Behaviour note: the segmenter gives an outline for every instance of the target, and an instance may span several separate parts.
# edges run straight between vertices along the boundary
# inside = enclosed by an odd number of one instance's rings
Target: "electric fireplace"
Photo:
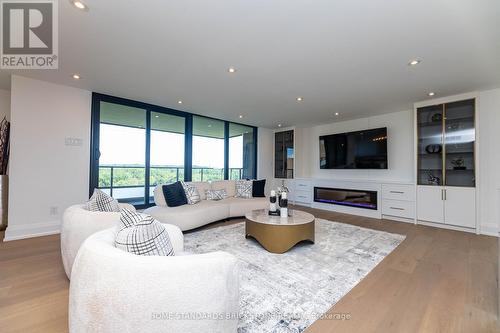
[[[377,197],[377,191],[356,190],[348,189],[331,188],[321,187],[314,187],[314,201],[316,202],[348,206],[373,210],[377,210],[378,206]]]

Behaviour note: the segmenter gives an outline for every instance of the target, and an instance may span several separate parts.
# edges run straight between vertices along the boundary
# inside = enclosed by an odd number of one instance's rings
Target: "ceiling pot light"
[[[176,103],[181,104],[183,103],[182,100],[180,100]]]
[[[335,112],[335,116],[339,116],[339,112]]]
[[[278,127],[282,127],[282,124],[278,124]]]
[[[435,95],[435,93],[434,92],[430,92],[429,91],[428,96],[432,96],[431,97]]]
[[[302,97],[298,97],[295,99],[299,102],[303,101],[303,98]]]
[[[239,119],[242,119],[243,117],[243,115],[239,115]]]
[[[88,11],[88,6],[81,1],[77,0],[70,0],[70,1],[73,5],[75,7],[80,10],[87,11]]]
[[[233,67],[230,67],[228,70],[229,73],[235,73],[236,71],[237,70]]]
[[[78,80],[81,78],[79,74],[73,74],[72,77],[73,79]]]
[[[418,59],[414,59],[412,60],[408,63],[409,66],[413,66],[417,65],[422,61]]]

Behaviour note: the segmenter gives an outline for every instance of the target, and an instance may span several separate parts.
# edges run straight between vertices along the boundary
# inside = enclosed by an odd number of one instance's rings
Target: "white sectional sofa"
[[[236,193],[236,182],[233,180],[222,180],[224,181],[202,182],[192,182],[191,184],[197,187],[199,193],[202,200],[198,203],[193,205],[185,205],[177,207],[168,207],[165,200],[162,189],[162,185],[157,185],[154,191],[154,197],[156,206],[148,208],[143,212],[152,216],[162,223],[174,224],[184,231],[196,228],[210,223],[229,218],[244,216],[247,212],[268,207],[268,199],[264,197],[252,198],[247,199],[235,197]],[[225,189],[229,198],[217,201],[206,200],[205,189]]]

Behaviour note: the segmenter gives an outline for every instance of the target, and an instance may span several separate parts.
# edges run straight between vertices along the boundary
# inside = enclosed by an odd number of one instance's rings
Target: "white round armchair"
[[[78,205],[74,205],[66,209],[63,215],[61,230],[61,253],[64,269],[68,278],[71,279],[71,271],[74,260],[82,243],[91,235],[96,232],[116,226],[120,219],[120,212],[97,212],[86,210],[84,204]],[[124,203],[119,203],[120,208],[126,208],[135,211],[135,209],[132,205]]]
[[[130,333],[145,332],[209,332],[213,333],[236,332],[238,320],[239,298],[239,282],[237,260],[233,255],[225,252],[216,252],[192,255],[182,253],[183,236],[179,228],[172,225],[165,225],[176,254],[175,256],[139,256],[117,249],[114,245],[115,232],[112,228],[91,235],[82,245],[73,266],[70,288],[69,319],[69,328],[71,333],[89,332]]]

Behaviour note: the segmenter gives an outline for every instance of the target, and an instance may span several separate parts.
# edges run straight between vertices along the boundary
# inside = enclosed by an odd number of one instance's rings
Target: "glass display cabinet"
[[[417,177],[418,185],[471,187],[475,187],[475,99],[417,108],[417,134],[418,138],[417,157]]]

